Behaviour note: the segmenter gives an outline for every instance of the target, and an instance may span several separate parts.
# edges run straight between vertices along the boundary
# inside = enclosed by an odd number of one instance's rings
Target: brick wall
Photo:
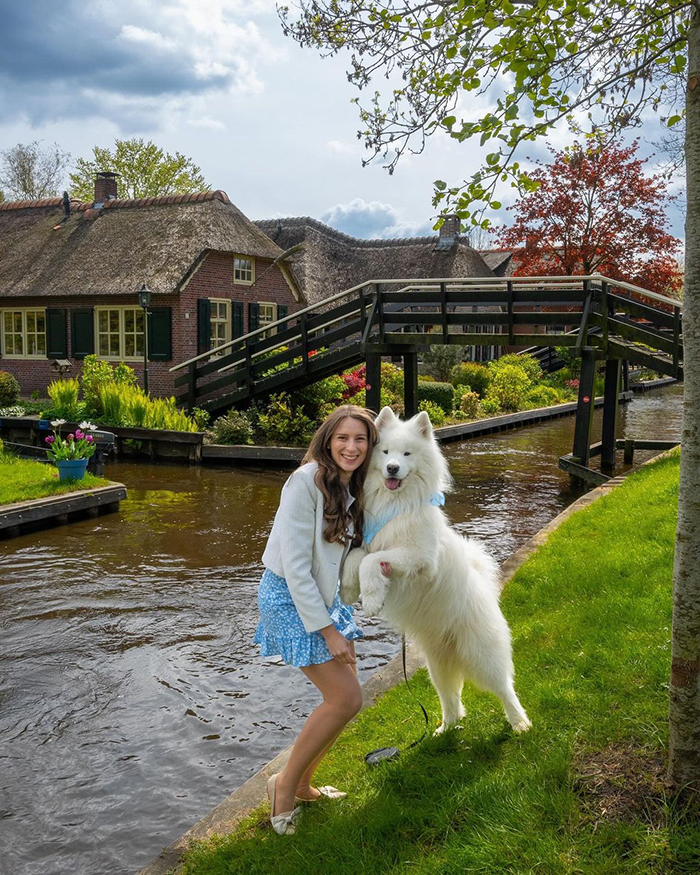
[[[248,331],[248,302],[271,302],[288,305],[289,315],[304,306],[296,301],[278,266],[271,267],[271,260],[255,259],[255,286],[233,283],[233,256],[221,253],[208,253],[183,290],[178,294],[152,296],[152,307],[172,306],[172,362],[148,362],[149,388],[152,395],[161,396],[174,394],[173,381],[176,375],[168,372],[171,366],[197,355],[197,299],[202,298],[222,298],[244,302],[244,331]],[[133,295],[113,295],[82,297],[24,298],[0,298],[0,307],[49,307],[64,308],[68,311],[67,318],[68,349],[70,353],[72,343],[70,313],[71,309],[109,305],[119,306],[138,305],[135,290]],[[49,360],[0,359],[0,369],[12,373],[19,381],[23,397],[37,389],[44,397],[46,387],[56,376]],[[143,386],[143,362],[130,362],[129,366],[136,372],[139,384]],[[68,376],[79,376],[81,369],[81,361],[73,359],[68,355],[73,367]]]

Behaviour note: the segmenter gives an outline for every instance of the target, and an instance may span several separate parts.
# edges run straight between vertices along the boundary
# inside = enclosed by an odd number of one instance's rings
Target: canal
[[[261,557],[287,471],[124,463],[110,465],[107,474],[129,487],[120,513],[24,536],[0,544],[0,818],[0,871],[21,875],[131,875],[293,740],[318,697],[298,670],[259,658],[251,641],[257,620],[256,597]],[[566,418],[444,447],[456,485],[445,508],[459,532],[482,539],[502,561],[578,496],[557,466],[557,458],[571,449],[574,419]],[[622,413],[621,432],[630,438],[680,439],[682,388],[674,386],[635,398]],[[366,637],[358,646],[359,672],[365,678],[399,651],[397,636],[359,615]],[[635,465],[651,455],[639,453]]]

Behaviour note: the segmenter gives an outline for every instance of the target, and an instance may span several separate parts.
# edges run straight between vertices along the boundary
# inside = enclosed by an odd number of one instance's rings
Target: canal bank
[[[0,853],[9,871],[32,875],[69,871],[75,875],[132,875],[289,745],[318,699],[293,669],[260,658],[251,642],[257,618],[256,600],[260,558],[287,472],[258,467],[152,465],[118,460],[109,473],[129,488],[120,514],[77,522],[69,528],[1,544],[3,650],[0,656],[0,739],[7,754],[0,777],[4,816]],[[455,485],[446,509],[457,531],[481,539],[501,562],[578,497],[557,465],[558,456],[571,449],[573,418],[565,418],[444,446]],[[637,397],[622,411],[621,433],[640,437],[679,437],[682,388],[677,386]],[[381,625],[359,615],[366,637],[357,647],[362,682],[389,663],[399,651],[399,640]]]

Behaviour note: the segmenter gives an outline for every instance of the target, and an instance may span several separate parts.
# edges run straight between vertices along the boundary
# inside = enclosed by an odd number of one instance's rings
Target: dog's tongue
[[[386,478],[385,483],[386,487],[392,491],[398,489],[400,484],[400,480],[395,478]]]

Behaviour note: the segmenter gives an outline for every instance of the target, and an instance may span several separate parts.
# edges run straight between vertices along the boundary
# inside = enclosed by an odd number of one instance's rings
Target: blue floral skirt
[[[258,603],[260,619],[253,641],[260,646],[260,656],[280,656],[288,665],[301,666],[324,663],[333,659],[321,632],[307,633],[295,606],[286,580],[266,569],[262,577],[258,594]],[[328,609],[330,621],[347,640],[361,639],[364,635],[352,619],[353,608],[342,603],[337,593],[334,600]]]

